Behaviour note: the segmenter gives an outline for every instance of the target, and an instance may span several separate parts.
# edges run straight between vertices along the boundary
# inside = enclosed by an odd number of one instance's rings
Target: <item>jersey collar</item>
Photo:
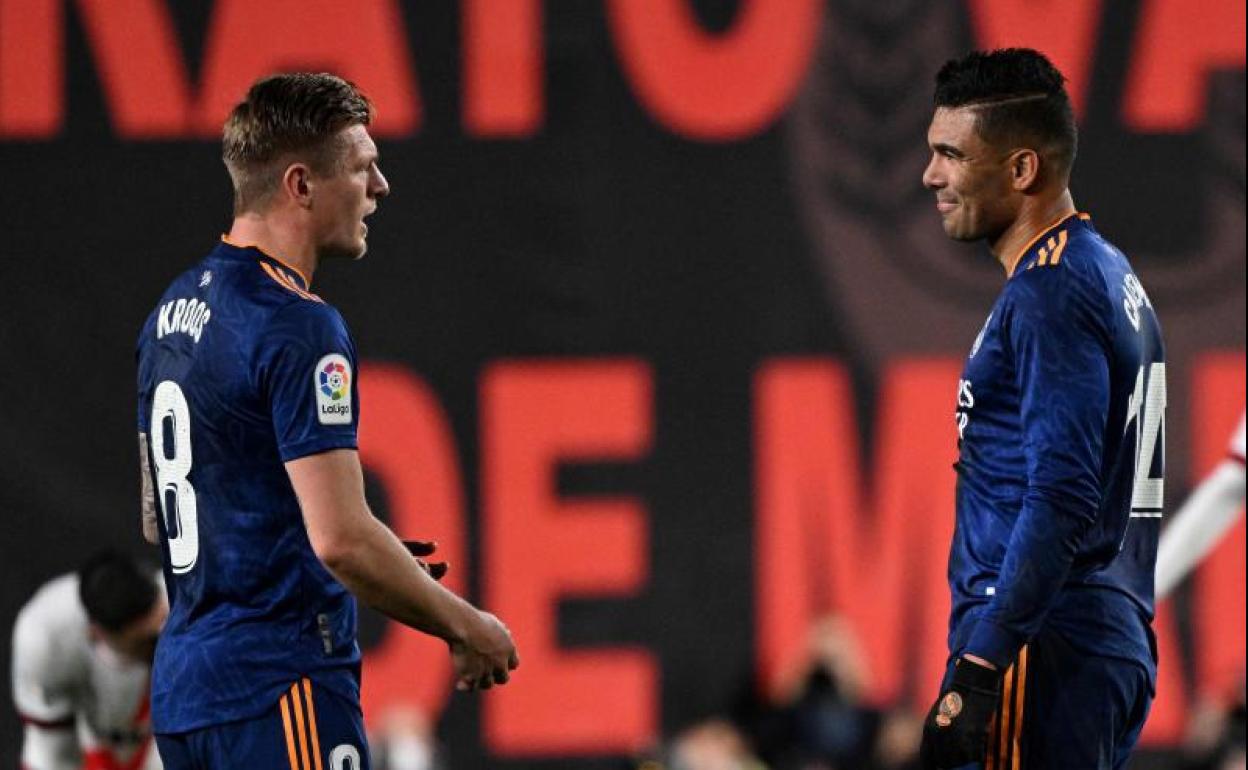
[[[304,291],[309,291],[310,281],[301,271],[280,258],[273,255],[253,243],[239,243],[232,240],[224,233],[220,238],[222,245],[240,256],[247,255],[248,258],[254,258],[258,255],[268,260],[291,276],[292,280],[297,281],[300,289]]]
[[[1082,222],[1090,222],[1092,216],[1083,212],[1076,212],[1064,215],[1044,228],[1038,233],[1023,247],[1019,250],[1017,258],[1014,263],[1014,269],[1009,277],[1011,278],[1025,271],[1027,267],[1025,263],[1029,261],[1029,253],[1034,249],[1048,236],[1074,218]],[[1039,255],[1032,255],[1032,262]]]

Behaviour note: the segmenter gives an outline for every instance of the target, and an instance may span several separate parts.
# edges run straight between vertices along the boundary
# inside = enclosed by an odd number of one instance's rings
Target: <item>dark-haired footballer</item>
[[[152,658],[168,609],[156,570],[112,550],[103,550],[90,557],[77,572],[58,576],[40,587],[19,613],[13,629],[12,685],[14,702],[24,727],[21,760],[23,770],[161,770],[161,761],[152,743],[148,695]]]
[[[356,636],[356,596],[397,621],[447,641],[458,688],[468,691],[505,683],[518,660],[509,630],[447,589],[368,508],[357,449],[359,371],[355,345],[340,314],[311,290],[313,273],[325,259],[358,259],[366,252],[367,218],[390,191],[370,134],[371,104],[353,85],[331,74],[293,73],[258,80],[225,121],[222,153],[235,190],[231,231],[201,260],[172,281],[142,329],[138,343],[139,443],[144,483],[144,534],[162,547],[171,611],[156,652],[152,686],[153,730],[168,770],[278,770],[368,770],[369,758],[359,700],[360,651]]]
[[[1006,282],[971,348],[958,386],[956,415],[959,444],[956,520],[948,571],[952,597],[948,670],[925,724],[921,754],[926,767],[942,768],[1106,770],[1123,767],[1144,723],[1154,693],[1153,578],[1163,500],[1165,363],[1160,326],[1148,297],[1124,255],[1094,229],[1090,217],[1077,211],[1068,187],[1078,139],[1063,76],[1042,54],[1025,48],[971,53],[944,66],[936,77],[935,112],[926,137],[932,153],[922,181],[933,193],[946,235],[960,241],[984,241],[1005,272]]]

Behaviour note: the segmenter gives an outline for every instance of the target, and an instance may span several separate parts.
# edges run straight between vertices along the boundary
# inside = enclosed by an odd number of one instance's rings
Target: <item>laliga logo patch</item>
[[[351,367],[346,357],[340,354],[328,354],[319,361],[314,371],[314,383],[317,404],[318,420],[321,424],[330,425],[350,424],[352,420],[351,383]]]

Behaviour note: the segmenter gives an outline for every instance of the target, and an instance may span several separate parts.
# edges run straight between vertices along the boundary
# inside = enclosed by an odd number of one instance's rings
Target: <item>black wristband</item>
[[[955,667],[951,683],[951,689],[962,691],[971,691],[995,695],[1000,692],[1002,676],[1001,672],[962,658]]]

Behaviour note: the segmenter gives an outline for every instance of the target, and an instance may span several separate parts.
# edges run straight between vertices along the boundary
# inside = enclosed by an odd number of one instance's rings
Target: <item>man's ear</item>
[[[1026,192],[1034,186],[1039,178],[1041,160],[1037,152],[1031,149],[1020,149],[1012,152],[1008,159],[1011,176],[1011,187],[1018,192]]]
[[[292,163],[285,168],[281,180],[281,190],[284,196],[304,208],[310,208],[311,204],[312,191],[311,172],[309,167],[303,163]]]

